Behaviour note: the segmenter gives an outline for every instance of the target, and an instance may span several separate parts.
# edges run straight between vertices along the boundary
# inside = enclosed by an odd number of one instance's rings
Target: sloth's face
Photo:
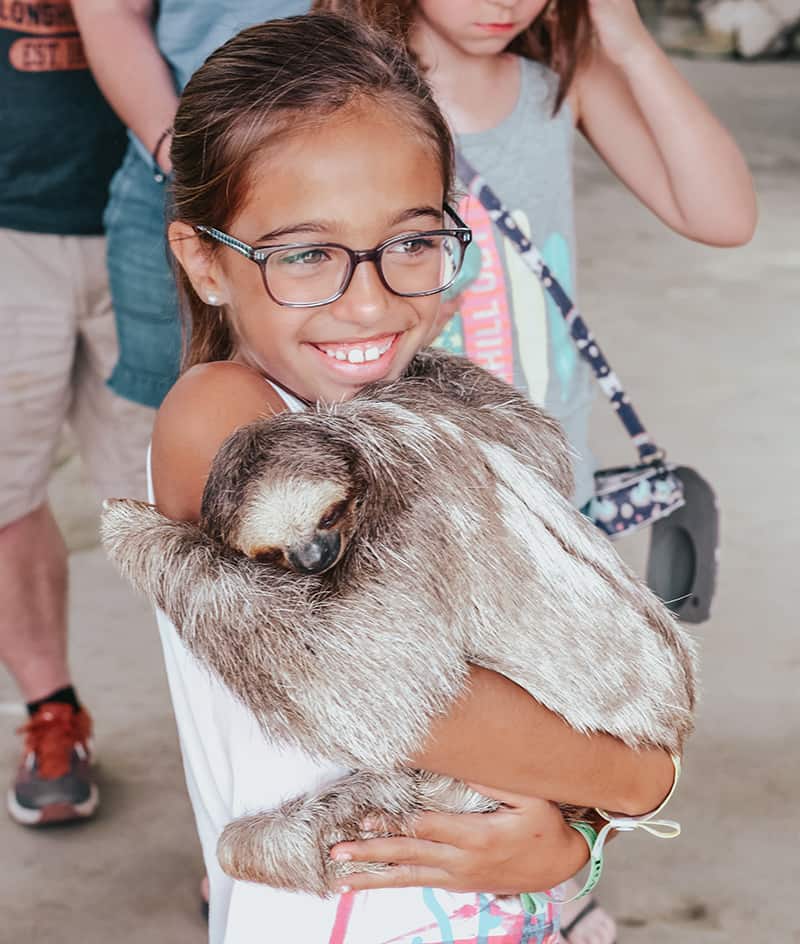
[[[306,574],[320,574],[330,569],[339,561],[355,528],[355,502],[344,483],[329,479],[294,475],[278,481],[266,481],[254,490],[241,517],[241,524],[232,542],[235,547],[253,559],[272,562],[287,569]]]

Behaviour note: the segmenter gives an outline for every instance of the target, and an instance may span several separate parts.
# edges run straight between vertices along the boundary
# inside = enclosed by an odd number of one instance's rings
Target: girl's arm
[[[285,410],[285,405],[279,396],[260,374],[245,365],[233,362],[215,362],[196,366],[184,374],[168,393],[157,414],[153,431],[151,450],[151,465],[154,491],[158,510],[174,520],[195,522],[199,519],[203,492],[213,460],[224,440],[237,429],[261,418]]]
[[[613,171],[640,200],[674,231],[697,241],[722,247],[744,244],[752,237],[758,213],[750,173],[736,143],[649,35],[636,10],[633,0],[591,0],[590,7],[598,43],[589,63],[579,74],[572,99],[577,112],[578,126]]]
[[[178,100],[172,76],[157,47],[152,27],[154,0],[73,0],[73,8],[91,69],[102,92],[124,124],[130,128],[148,151],[152,152],[162,134],[172,123]],[[170,170],[168,141],[159,150],[159,162],[164,172]]]
[[[470,690],[445,717],[435,722],[425,749],[410,761],[413,765],[473,783],[578,806],[598,807],[629,815],[640,815],[655,809],[669,792],[675,770],[667,752],[659,749],[635,751],[608,734],[581,735],[506,677],[482,668],[472,667]]]
[[[413,836],[345,842],[332,847],[331,856],[359,862],[384,862],[388,867],[380,872],[356,872],[340,882],[339,890],[421,886],[510,894],[554,887],[577,873],[588,862],[588,848],[583,838],[565,823],[553,800],[603,808],[632,815],[647,813],[659,806],[671,788],[675,769],[666,752],[658,750],[635,752],[608,735],[581,736],[512,682],[488,670],[472,668],[470,691],[432,730],[427,746],[409,763],[465,780],[482,793],[502,801],[501,809],[491,814],[422,814],[415,823]]]

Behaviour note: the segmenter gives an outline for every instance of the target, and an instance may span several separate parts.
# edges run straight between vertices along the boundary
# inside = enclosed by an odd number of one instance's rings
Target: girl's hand
[[[379,838],[338,844],[331,849],[332,859],[388,863],[391,867],[379,873],[364,872],[348,875],[338,882],[336,891],[397,887],[431,887],[464,892],[486,892],[500,895],[536,891],[551,888],[575,874],[589,860],[585,840],[565,822],[558,807],[549,801],[504,792],[472,784],[475,790],[504,804],[493,814],[456,814],[422,813],[414,824],[414,837]]]
[[[639,50],[654,45],[654,41],[640,18],[634,0],[589,0],[589,7],[592,23],[601,47],[611,61],[622,67],[632,54],[636,54]]]

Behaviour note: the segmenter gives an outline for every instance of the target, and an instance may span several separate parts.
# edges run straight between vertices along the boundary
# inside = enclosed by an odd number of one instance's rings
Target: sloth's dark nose
[[[291,549],[287,556],[292,567],[299,572],[307,574],[322,573],[335,563],[339,555],[341,546],[341,539],[338,531],[329,531],[317,535],[312,541],[305,545]]]

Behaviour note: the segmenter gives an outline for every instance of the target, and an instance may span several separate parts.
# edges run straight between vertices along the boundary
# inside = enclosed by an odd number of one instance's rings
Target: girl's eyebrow
[[[308,234],[317,235],[335,230],[340,225],[333,221],[321,220],[310,220],[277,228],[261,235],[254,243],[259,244],[274,241],[290,234]],[[442,215],[442,207],[424,206],[409,208],[399,212],[387,222],[387,229],[401,224],[426,217],[432,217],[435,222],[440,222]]]

